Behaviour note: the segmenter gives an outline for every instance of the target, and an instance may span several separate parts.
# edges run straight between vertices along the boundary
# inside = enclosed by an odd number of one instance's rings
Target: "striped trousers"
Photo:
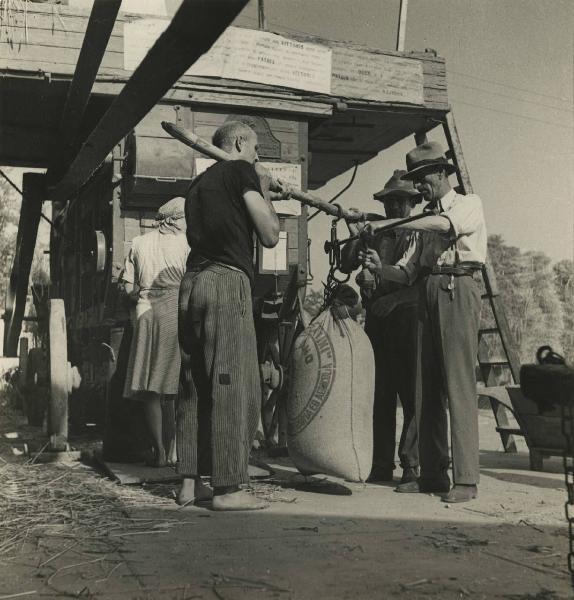
[[[248,464],[250,449],[257,430],[261,401],[261,393],[250,283],[246,274],[217,264],[211,264],[203,270],[187,272],[181,283],[179,301],[179,335],[182,348],[182,364],[177,412],[177,472],[185,478],[210,474],[213,487],[231,486],[248,482]]]

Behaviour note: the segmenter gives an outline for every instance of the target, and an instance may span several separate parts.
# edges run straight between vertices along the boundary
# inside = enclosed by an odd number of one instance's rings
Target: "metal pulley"
[[[91,259],[97,273],[102,272],[105,270],[107,254],[106,241],[105,234],[101,231],[97,230],[92,233],[92,240],[90,252]]]

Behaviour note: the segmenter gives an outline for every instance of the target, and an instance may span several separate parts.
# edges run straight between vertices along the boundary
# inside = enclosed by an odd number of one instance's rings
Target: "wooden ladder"
[[[486,304],[492,313],[493,326],[479,329],[479,345],[478,362],[485,388],[478,388],[478,394],[488,398],[497,424],[496,428],[506,452],[516,452],[516,444],[513,435],[524,435],[522,429],[510,426],[507,409],[512,410],[507,392],[501,384],[519,383],[520,363],[500,297],[493,268],[488,259],[481,273],[484,282],[483,305],[483,312]],[[464,194],[472,194],[473,190],[454,119],[453,112],[448,112],[442,125],[449,148],[447,158],[457,166],[458,192]],[[481,346],[498,338],[502,352],[500,357],[493,358],[485,353]],[[417,143],[421,143],[421,136],[416,136]]]

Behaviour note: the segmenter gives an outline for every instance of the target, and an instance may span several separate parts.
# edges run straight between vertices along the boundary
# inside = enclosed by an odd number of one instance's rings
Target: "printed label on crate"
[[[347,97],[386,102],[396,102],[416,104],[424,104],[424,83],[422,65],[419,60],[372,53],[366,51],[336,47],[333,50],[333,66],[331,92],[334,96]]]
[[[325,46],[296,41],[276,34],[233,27],[228,27],[207,53],[202,56],[185,74],[190,75],[242,80],[329,94],[331,90],[331,50]],[[124,25],[124,69],[134,70],[157,39],[169,24],[169,20],[151,19],[141,19]]]

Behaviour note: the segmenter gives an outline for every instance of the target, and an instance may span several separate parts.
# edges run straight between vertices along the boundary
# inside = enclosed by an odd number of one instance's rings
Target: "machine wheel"
[[[270,454],[287,454],[287,429],[286,396],[288,388],[289,368],[294,341],[298,335],[305,327],[302,314],[301,303],[297,281],[293,278],[285,294],[285,298],[279,315],[276,338],[267,342],[264,356],[269,356],[271,362],[279,373],[279,385],[274,388],[268,396],[262,408],[262,421],[265,436]]]

